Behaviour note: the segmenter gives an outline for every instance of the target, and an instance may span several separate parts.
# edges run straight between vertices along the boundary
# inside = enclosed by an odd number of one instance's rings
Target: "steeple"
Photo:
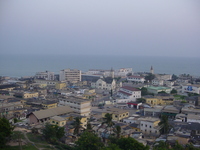
[[[110,77],[114,78],[114,71],[112,67],[111,68],[110,73]]]
[[[154,71],[152,66],[151,65],[150,72],[152,74],[154,74]]]

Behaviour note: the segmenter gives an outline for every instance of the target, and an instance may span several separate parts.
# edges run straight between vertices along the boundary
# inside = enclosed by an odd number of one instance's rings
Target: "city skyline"
[[[177,0],[179,1],[160,1],[156,0],[148,1],[106,1],[93,1],[89,0],[83,1],[54,1],[50,0],[38,1],[27,1],[21,0],[17,1],[1,0],[0,21],[0,54],[44,54],[78,55],[111,55],[156,56],[165,56],[196,57],[200,57],[200,53],[199,49],[200,45],[199,41],[200,37],[200,9],[199,11],[200,2],[195,0],[187,1]]]

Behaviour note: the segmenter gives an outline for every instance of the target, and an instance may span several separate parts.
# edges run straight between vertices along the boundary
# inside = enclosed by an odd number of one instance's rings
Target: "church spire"
[[[151,66],[150,71],[151,74],[154,74],[153,66]]]

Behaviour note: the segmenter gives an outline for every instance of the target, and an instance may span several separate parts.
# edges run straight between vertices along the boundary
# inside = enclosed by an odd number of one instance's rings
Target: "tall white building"
[[[54,80],[54,72],[44,71],[46,72],[37,72],[35,76],[36,79],[40,79],[49,80]]]
[[[58,80],[63,81],[68,81],[72,83],[77,83],[75,82],[81,81],[81,71],[76,69],[63,69],[65,70],[61,70],[60,73],[60,79]]]

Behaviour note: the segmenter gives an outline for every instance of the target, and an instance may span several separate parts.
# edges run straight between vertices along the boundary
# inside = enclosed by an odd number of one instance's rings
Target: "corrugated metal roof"
[[[41,119],[55,116],[71,112],[73,112],[73,110],[68,106],[60,106],[62,107],[58,107],[50,109],[43,110],[32,112],[38,119]]]

